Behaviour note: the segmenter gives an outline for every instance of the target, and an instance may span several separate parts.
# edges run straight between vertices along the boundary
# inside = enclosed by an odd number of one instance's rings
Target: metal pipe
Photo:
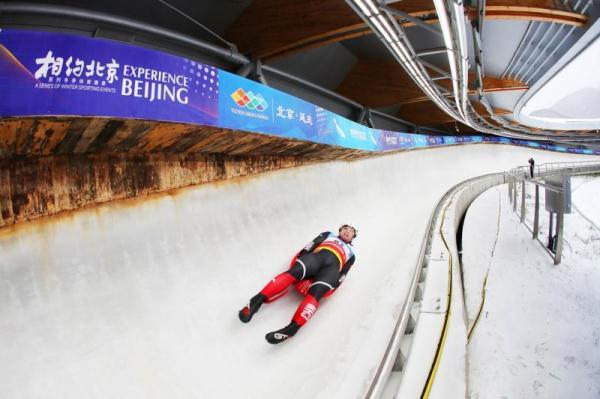
[[[546,43],[539,53],[537,55],[535,59],[523,73],[523,81],[528,82],[531,80],[526,78],[526,77],[542,56],[545,60],[548,57],[544,57],[546,52],[548,48],[554,41],[561,32],[565,25],[560,25],[549,40]],[[553,24],[550,26],[552,27],[555,25]],[[551,29],[549,27],[548,31]],[[543,40],[545,38],[542,38],[542,42]],[[540,68],[535,68],[538,69]]]
[[[294,82],[298,84],[312,89],[322,94],[338,100],[346,104],[361,110],[364,106],[355,101],[347,98],[338,93],[322,87],[291,74],[274,68],[268,65],[263,65],[262,70],[286,80]]]
[[[548,244],[553,244],[554,228],[553,223],[554,225],[554,221],[553,212],[550,211],[549,214],[549,227]],[[553,249],[553,245],[550,245],[549,249],[553,252],[552,249]]]
[[[372,117],[370,112],[367,112],[367,116],[366,119],[369,127],[375,129],[375,125]]]
[[[439,129],[434,128],[426,126],[420,126],[419,129],[421,131],[426,130],[437,133],[440,133],[444,135],[448,135],[448,133],[447,131],[443,131]]]
[[[263,65],[262,70],[277,76],[310,88],[322,94],[336,99],[346,104],[358,109],[365,109],[364,105],[345,97],[338,93],[322,87],[298,77],[276,69],[267,65]],[[408,125],[416,129],[417,125],[397,117],[375,110],[371,110],[371,113],[393,121]]]
[[[88,10],[65,6],[30,3],[0,3],[0,13],[17,13],[38,14],[82,19],[125,27],[138,31],[159,35],[176,41],[181,42],[232,62],[239,64],[245,64],[251,61],[233,48],[227,49],[197,39],[191,36],[173,31],[165,28],[124,17]]]
[[[567,38],[571,35],[575,28],[575,26],[571,26],[568,32],[563,36],[561,40],[558,44],[549,55],[545,58],[543,62],[531,77],[530,80],[531,80],[540,73],[544,69],[542,69],[548,61],[552,58],[555,53],[562,45]],[[592,0],[589,0],[579,13],[584,14],[592,3]],[[579,1],[576,5],[579,5]]]
[[[425,50],[421,50],[416,52],[416,55],[419,57],[444,53],[448,50],[444,47],[439,47],[437,48],[433,48]]]
[[[513,202],[513,212],[516,212],[517,206],[517,182],[516,180],[513,186],[514,191],[513,194],[514,201]]]
[[[254,67],[254,63],[250,62],[240,67],[236,72],[236,74],[242,77],[248,77]]]
[[[269,86],[267,81],[262,71],[263,67],[261,60],[257,60],[255,64],[256,70],[256,75],[259,82],[266,86]]]
[[[411,127],[412,127],[415,132],[418,130],[418,125],[400,118],[382,112],[374,109],[370,109],[371,114],[379,116],[392,121],[407,125]]]
[[[531,68],[538,60],[541,54],[540,45],[544,42],[546,38],[554,27],[555,23],[551,22],[546,28],[543,34],[539,40],[535,44],[533,49],[527,53],[528,55],[524,62],[521,65],[519,72],[515,75],[515,79],[519,80],[524,78],[526,74]]]
[[[535,39],[542,24],[538,23],[533,33],[530,41],[523,50],[523,51],[522,55],[526,53],[526,49]],[[525,62],[521,62],[520,65],[516,64],[515,65],[515,69],[512,76],[516,76],[515,77],[519,75],[524,66]],[[526,56],[528,60],[531,54],[530,53]],[[520,58],[519,61],[521,61]]]
[[[539,196],[539,185],[535,184],[535,204],[533,234],[533,239],[537,239],[539,234],[539,209],[540,205]]]
[[[248,76],[255,66],[252,60],[240,53],[234,48],[227,49],[172,30],[155,25],[142,22],[128,18],[95,11],[66,6],[51,5],[43,4],[10,2],[12,3],[0,3],[0,13],[8,13],[37,14],[73,18],[86,20],[128,28],[133,30],[157,35],[186,44],[228,61],[242,65],[237,72],[242,76]],[[262,84],[267,84],[263,71],[267,72],[313,90],[321,94],[335,99],[352,107],[362,109],[362,105],[337,93],[300,78],[267,65],[262,65],[256,76]],[[379,116],[411,126],[416,130],[416,125],[387,114],[374,111]]]
[[[430,31],[437,35],[442,35],[442,32],[418,18],[414,17],[407,13],[385,5],[379,5],[379,8],[382,9],[388,13],[409,21],[414,23],[416,25]]]
[[[365,119],[365,118],[367,114],[367,107],[363,107],[358,116],[356,120],[357,123],[362,124]]]
[[[447,78],[452,79],[452,77],[450,73],[444,70],[439,67],[421,59],[420,60],[419,62],[443,76]]]
[[[556,247],[555,260],[554,264],[557,265],[561,263],[563,247],[564,220],[564,191],[559,193],[558,204],[558,209],[556,225],[557,234],[556,235]],[[567,176],[563,176],[563,188],[566,187],[565,180]]]
[[[504,78],[508,75],[509,77],[514,63],[519,57],[520,59],[520,52],[527,40],[531,27],[534,22],[529,22],[525,32],[518,46],[506,67],[500,78]]]
[[[182,16],[212,35],[214,37],[225,44],[231,48],[235,48],[234,44],[229,42],[219,35],[186,13],[164,0],[156,0],[159,2]]]
[[[525,180],[522,180],[521,185],[521,214],[520,219],[521,223],[525,223],[526,203],[526,187]]]

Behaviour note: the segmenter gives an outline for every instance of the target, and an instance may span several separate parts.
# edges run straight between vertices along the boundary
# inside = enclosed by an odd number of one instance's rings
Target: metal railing
[[[554,174],[558,171],[562,172],[571,169],[578,174],[588,171],[592,172],[597,171],[600,165],[600,161],[585,161],[581,162],[563,162],[540,164],[534,166],[534,177],[536,178]],[[510,170],[508,174],[525,176],[530,174],[530,166],[520,166]]]
[[[428,375],[431,365],[425,364],[424,370],[417,367],[413,369],[413,374],[408,378],[405,374],[411,353],[418,350],[413,348],[414,339],[421,314],[423,310],[423,303],[426,299],[425,293],[428,277],[431,273],[430,261],[435,260],[441,255],[432,253],[434,247],[439,250],[441,237],[440,227],[443,223],[441,219],[445,208],[450,206],[450,202],[457,201],[454,211],[461,215],[465,212],[471,202],[481,193],[494,186],[505,183],[505,173],[497,173],[469,179],[454,186],[443,195],[429,219],[423,241],[420,249],[418,261],[411,280],[411,285],[384,356],[365,395],[365,399],[379,399],[395,397],[413,397],[400,394],[401,384],[407,379],[420,386],[414,389],[421,391],[429,379]],[[452,252],[457,252],[456,248],[452,248]],[[460,216],[454,215],[458,221]],[[423,387],[418,383],[423,382]]]
[[[512,169],[506,173],[509,188],[508,193],[514,212],[520,217],[520,221],[532,232],[532,238],[538,241],[554,260],[555,265],[560,264],[562,257],[564,229],[565,195],[566,179],[571,176],[589,173],[600,173],[600,162],[587,161],[585,162],[572,162],[550,163],[537,165],[531,170],[530,166],[522,166]],[[549,243],[544,243],[539,239],[540,227],[540,187],[557,194],[556,234],[552,234],[554,217],[553,212],[549,212]],[[526,188],[526,184],[533,184],[535,188],[533,227],[528,226],[526,220]],[[562,187],[558,187],[542,182],[540,178],[557,175],[562,177]],[[520,202],[520,210],[518,205]]]

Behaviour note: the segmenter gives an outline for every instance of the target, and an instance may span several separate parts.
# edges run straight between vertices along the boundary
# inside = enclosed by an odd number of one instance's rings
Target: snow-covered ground
[[[573,213],[565,217],[565,247],[562,263],[554,267],[553,260],[537,241],[532,240],[530,231],[520,224],[518,216],[512,212],[506,186],[490,189],[480,196],[469,208],[465,221],[463,235],[463,271],[466,294],[465,298],[470,326],[482,310],[468,346],[468,390],[470,399],[499,398],[600,398],[600,313],[597,308],[600,301],[600,215],[598,201],[600,194],[600,178],[578,177],[572,180]],[[483,286],[487,275],[484,304],[481,308]],[[545,224],[540,231],[547,230],[547,214],[543,212]],[[533,205],[533,199],[528,199],[528,207]]]
[[[455,184],[481,174],[503,171],[525,163],[531,155],[539,162],[590,160],[595,158],[532,150],[526,148],[483,144],[406,152],[352,162],[335,162],[275,172],[248,179],[195,187],[143,200],[125,201],[72,213],[0,231],[0,398],[349,398],[362,397],[379,365],[408,289],[429,216],[443,193]],[[325,300],[312,321],[290,341],[276,347],[265,343],[264,334],[288,323],[300,299],[295,293],[263,308],[247,326],[237,319],[237,310],[274,275],[285,269],[292,255],[320,232],[335,229],[343,222],[355,223],[360,230],[356,244],[357,262],[337,294]]]

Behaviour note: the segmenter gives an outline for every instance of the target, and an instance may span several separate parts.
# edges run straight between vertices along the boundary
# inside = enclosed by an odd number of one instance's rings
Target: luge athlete
[[[270,344],[278,344],[295,335],[298,331],[315,313],[319,305],[319,301],[325,296],[330,294],[339,287],[356,260],[351,242],[357,237],[357,230],[349,224],[344,224],[339,229],[337,235],[331,232],[323,232],[301,250],[289,270],[274,277],[260,292],[250,299],[249,304],[239,311],[239,317],[242,322],[247,323],[264,303],[271,302],[285,294],[290,285],[294,284],[306,295],[296,311],[290,323],[284,328],[268,333],[265,338]]]

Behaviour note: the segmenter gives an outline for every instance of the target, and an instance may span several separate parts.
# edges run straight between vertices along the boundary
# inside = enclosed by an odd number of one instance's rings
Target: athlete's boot
[[[250,299],[249,304],[240,310],[238,315],[241,321],[245,323],[248,323],[256,312],[257,312],[263,303],[267,301],[267,297],[260,293]]]
[[[272,344],[278,344],[294,336],[303,325],[312,317],[318,308],[319,304],[315,297],[309,294],[308,293],[298,307],[289,325],[279,330],[268,333],[265,337],[268,342]]]
[[[300,327],[296,322],[292,321],[289,325],[281,329],[266,334],[265,338],[269,343],[274,344],[278,344],[290,338],[296,334]]]

